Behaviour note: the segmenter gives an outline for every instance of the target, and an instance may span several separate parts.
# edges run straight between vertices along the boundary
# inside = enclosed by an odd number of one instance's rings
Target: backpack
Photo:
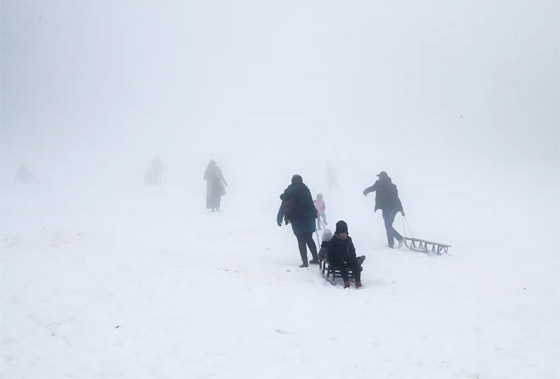
[[[286,222],[290,222],[300,218],[305,209],[302,209],[305,203],[304,194],[307,187],[302,184],[287,193],[286,192],[280,196],[282,202],[282,206],[284,210],[284,218]]]
[[[297,200],[299,196],[296,193],[296,195],[283,200],[282,202],[282,206],[284,210],[284,219],[287,221],[292,221],[298,218],[300,212]]]

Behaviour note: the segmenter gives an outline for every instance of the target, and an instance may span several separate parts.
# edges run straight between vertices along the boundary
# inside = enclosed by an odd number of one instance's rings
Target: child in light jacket
[[[321,225],[321,221],[323,225],[328,225],[325,212],[326,206],[321,193],[317,193],[317,197],[314,201],[315,207],[317,211],[318,214],[317,219],[317,229],[320,230],[322,229]]]

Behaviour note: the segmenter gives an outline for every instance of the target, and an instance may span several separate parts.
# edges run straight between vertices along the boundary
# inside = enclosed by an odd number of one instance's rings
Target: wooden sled
[[[404,242],[407,248],[411,250],[417,251],[425,253],[433,253],[438,255],[442,255],[444,253],[448,254],[448,248],[452,246],[443,244],[415,238],[408,237],[404,237]]]
[[[333,286],[337,285],[336,280],[338,278],[342,278],[340,270],[333,267],[324,259],[320,260],[319,267],[320,265],[321,275]],[[348,268],[348,276],[350,280],[355,282],[355,280],[352,269]]]

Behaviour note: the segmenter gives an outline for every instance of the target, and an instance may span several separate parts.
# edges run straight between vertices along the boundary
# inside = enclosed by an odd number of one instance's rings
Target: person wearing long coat
[[[392,183],[391,179],[385,171],[383,171],[377,175],[380,178],[370,187],[366,188],[363,192],[364,196],[367,196],[371,192],[376,192],[375,203],[375,211],[382,208],[382,214],[386,230],[387,238],[389,247],[393,249],[395,238],[398,242],[398,247],[401,247],[404,242],[404,239],[401,234],[397,232],[393,226],[393,223],[396,215],[399,211],[403,216],[405,215],[401,201],[398,195],[397,186]]]
[[[212,212],[220,210],[221,202],[221,197],[226,194],[225,187],[227,186],[227,182],[223,176],[221,169],[219,168],[214,160],[210,160],[204,174],[204,178],[207,182],[206,195],[206,205],[207,209],[211,209]]]
[[[301,175],[293,175],[290,186],[288,186],[280,197],[282,201],[277,216],[277,222],[278,226],[282,226],[282,222],[285,218],[286,223],[291,223],[292,229],[298,243],[298,247],[302,261],[301,267],[308,267],[308,263],[315,264],[319,263],[317,255],[317,247],[313,239],[313,234],[316,230],[316,224],[317,212],[309,189],[303,182]],[[307,246],[312,254],[312,260],[308,262]]]

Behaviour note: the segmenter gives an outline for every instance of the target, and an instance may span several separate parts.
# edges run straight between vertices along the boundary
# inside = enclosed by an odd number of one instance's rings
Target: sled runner
[[[342,278],[342,276],[339,269],[337,269],[329,265],[328,261],[324,260],[320,260],[319,266],[321,271],[321,274],[331,285],[336,286],[336,278]],[[351,281],[355,281],[352,269],[348,268],[348,276]]]
[[[433,253],[438,255],[442,255],[442,253],[448,253],[448,248],[452,246],[444,244],[420,239],[413,237],[412,231],[405,216],[403,216],[403,226],[405,233],[404,240],[405,246],[411,250],[427,253]],[[410,233],[410,237],[407,236],[407,226]]]
[[[444,244],[428,241],[416,238],[410,237],[404,237],[405,244],[408,249],[412,250],[417,251],[425,253],[434,253],[440,255],[443,253],[448,253],[448,248],[452,246]]]

